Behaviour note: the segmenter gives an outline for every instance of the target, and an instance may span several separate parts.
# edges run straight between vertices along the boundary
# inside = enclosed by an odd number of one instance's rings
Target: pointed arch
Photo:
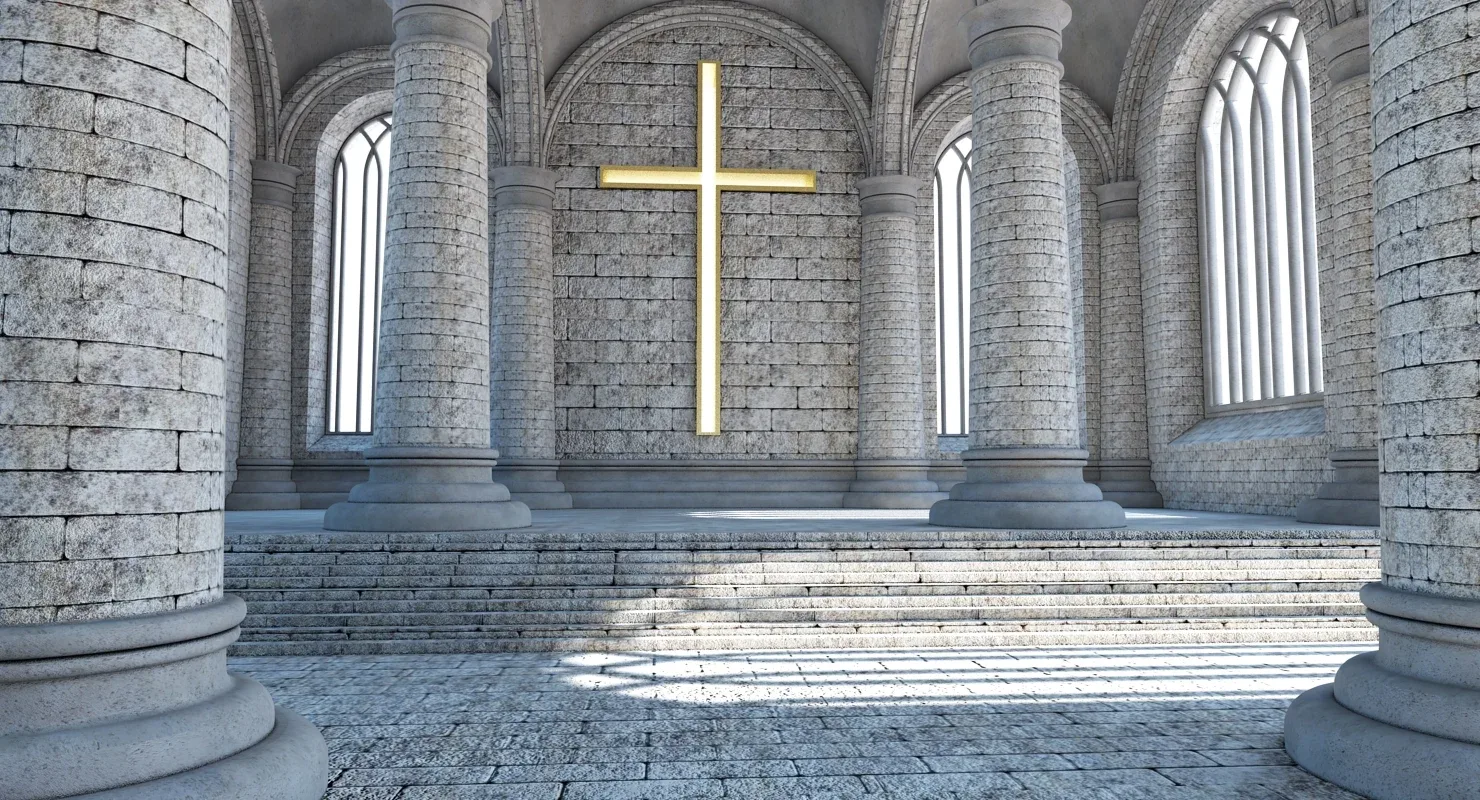
[[[870,167],[872,174],[897,174],[909,170],[912,136],[913,99],[918,58],[929,1],[925,0],[889,0],[882,25],[874,79],[871,124],[874,152]]]
[[[805,28],[776,13],[734,0],[675,0],[635,12],[609,25],[583,43],[559,69],[547,88],[545,119],[553,123],[563,112],[575,92],[604,60],[627,45],[661,32],[677,28],[711,26],[743,31],[769,40],[786,49],[815,70],[840,98],[862,143],[865,163],[872,163],[873,145],[870,133],[869,97],[862,84],[843,60],[824,42]],[[543,150],[548,152],[555,124],[547,124],[543,132]]]
[[[278,139],[278,127],[282,101],[280,87],[280,79],[267,18],[257,0],[232,0],[237,30],[248,52],[248,66],[255,97],[254,110],[257,131],[256,158],[270,158],[274,156],[274,147]]]
[[[496,23],[502,87],[501,115],[505,124],[506,145],[503,150],[505,165],[543,167],[545,159],[545,93],[541,29],[538,0],[505,0],[505,12]]]

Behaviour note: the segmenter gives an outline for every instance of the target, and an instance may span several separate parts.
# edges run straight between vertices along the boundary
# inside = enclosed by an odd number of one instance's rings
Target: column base
[[[1330,459],[1336,474],[1333,481],[1322,486],[1316,497],[1305,500],[1297,506],[1296,519],[1300,522],[1366,526],[1378,526],[1380,520],[1378,496],[1378,455],[1375,449],[1362,450],[1342,450],[1333,452]]]
[[[1104,499],[1115,503],[1124,508],[1164,508],[1164,500],[1151,476],[1151,461],[1143,459],[1103,460],[1099,465],[1099,478],[1096,482]]]
[[[1285,715],[1286,752],[1302,767],[1325,780],[1377,800],[1441,800],[1472,796],[1480,781],[1480,669],[1480,602],[1417,594],[1370,583],[1361,593],[1370,618],[1380,630],[1380,650],[1356,656],[1341,667],[1334,683],[1316,687],[1299,696]]]
[[[327,750],[321,734],[298,715],[276,707],[261,684],[226,672],[226,647],[236,639],[246,604],[230,596],[210,605],[160,614],[86,622],[0,627],[0,783],[10,800],[43,800],[79,796],[109,800],[184,800],[198,798],[241,800],[317,800],[327,784]]]
[[[293,461],[289,459],[244,459],[237,460],[237,477],[225,501],[225,510],[276,510],[299,509],[301,501],[296,485],[292,478]]]
[[[568,509],[573,508],[573,502],[564,485],[558,478],[559,461],[553,460],[507,460],[499,463],[493,470],[493,479],[507,487],[513,499],[522,502],[531,509],[549,510]]]
[[[928,462],[902,461],[871,461],[856,462],[856,476],[843,498],[843,507],[853,509],[925,509],[948,497],[928,475],[931,466]]]
[[[931,506],[930,519],[931,524],[953,527],[1004,529],[1101,529],[1126,527],[1123,509],[1113,502],[1104,500],[1099,488],[1084,481],[1083,472],[1088,456],[1085,450],[1061,448],[992,448],[965,451],[962,455],[968,478],[951,489],[950,498]]]
[[[507,488],[491,479],[498,452],[491,449],[398,447],[367,449],[365,459],[370,471],[369,480],[352,488],[348,501],[331,506],[326,512],[323,525],[326,530],[373,532],[425,532],[499,530],[530,526],[530,509],[525,503],[513,501]]]

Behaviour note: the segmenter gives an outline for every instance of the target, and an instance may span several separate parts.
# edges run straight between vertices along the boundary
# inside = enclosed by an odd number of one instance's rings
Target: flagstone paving
[[[331,747],[330,800],[641,800],[827,798],[979,800],[1352,800],[1357,797],[1298,770],[1281,749],[1282,711],[1296,693],[1328,680],[1342,662],[1371,645],[1295,645],[787,651],[237,658],[232,667],[262,680],[280,702],[306,715],[322,729]]]

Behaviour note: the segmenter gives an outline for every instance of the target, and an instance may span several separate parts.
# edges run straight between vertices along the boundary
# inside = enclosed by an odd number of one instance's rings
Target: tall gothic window
[[[333,434],[364,434],[372,431],[373,399],[377,358],[392,117],[387,115],[367,122],[348,138],[338,154],[333,179],[333,209],[331,294],[328,361],[327,432]]]
[[[936,339],[938,434],[943,435],[966,435],[969,431],[969,385],[971,274],[971,167],[972,142],[969,134],[953,141],[939,157],[934,176],[937,328]]]
[[[1257,20],[1236,39],[1214,75],[1202,115],[1198,161],[1208,406],[1219,407],[1316,394],[1323,390],[1307,49],[1299,21],[1288,11],[1276,11]]]

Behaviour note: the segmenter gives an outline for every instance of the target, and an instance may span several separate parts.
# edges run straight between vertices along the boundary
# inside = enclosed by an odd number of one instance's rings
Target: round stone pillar
[[[495,479],[505,484],[516,499],[533,508],[549,509],[570,508],[573,501],[558,478],[555,439],[553,284],[553,203],[557,174],[549,169],[511,165],[493,170],[494,233],[491,302],[491,382],[493,398],[491,416],[493,443],[500,451],[500,463],[494,471]]]
[[[1093,529],[1125,526],[1123,510],[1082,478],[1089,453],[1080,447],[1064,185],[1059,50],[1072,11],[1062,0],[988,0],[967,15],[973,110],[971,381],[970,404],[971,449],[962,454],[968,477],[931,508],[930,521],[939,525],[1017,529]]]
[[[269,161],[253,161],[253,188],[246,314],[240,438],[237,477],[226,499],[227,510],[298,509],[299,499],[291,473],[291,380],[292,218],[298,168]]]
[[[1332,211],[1321,227],[1321,294],[1326,307],[1323,315],[1328,329],[1324,338],[1324,400],[1334,479],[1297,507],[1296,518],[1305,522],[1374,526],[1379,524],[1375,329],[1372,223],[1372,124],[1368,17],[1359,17],[1329,31],[1314,44],[1327,63],[1328,86],[1325,101],[1329,108],[1330,186],[1322,194]]]
[[[1164,501],[1152,479],[1147,418],[1138,207],[1139,182],[1125,181],[1096,186],[1101,222],[1101,346],[1104,365],[1101,371],[1101,451],[1099,487],[1106,499],[1128,508],[1161,508]]]
[[[229,0],[154,0],[148,3],[86,4],[35,2],[7,5],[0,31],[0,254],[0,605],[0,794],[9,800],[41,800],[82,795],[128,800],[320,798],[327,780],[324,740],[304,719],[275,706],[262,685],[226,671],[226,652],[246,611],[241,599],[222,595],[226,262],[229,152],[228,71],[233,13]],[[105,45],[124,30],[148,31],[149,56],[140,62]]]
[[[920,353],[916,220],[920,181],[907,175],[884,175],[859,181],[862,246],[859,340],[858,453],[856,477],[843,501],[847,508],[925,508],[945,497],[928,477],[929,463],[924,457],[923,420],[923,393],[919,375]]]
[[[1474,23],[1480,4],[1416,4],[1400,0],[1372,0],[1371,11],[1374,230],[1376,239],[1377,362],[1381,401],[1377,414],[1381,462],[1382,582],[1365,586],[1361,596],[1379,633],[1379,649],[1347,661],[1330,684],[1307,691],[1292,704],[1286,717],[1286,748],[1297,763],[1321,777],[1376,800],[1435,800],[1473,796],[1480,785],[1480,444],[1480,237],[1480,174],[1473,169],[1480,152],[1480,108],[1451,101],[1459,88],[1480,81],[1480,66],[1474,57],[1480,38]]]
[[[471,531],[529,526],[529,507],[511,499],[507,488],[491,479],[498,452],[490,448],[488,193],[487,131],[489,46],[493,23],[502,9],[500,0],[387,0],[393,9],[395,90],[379,354],[372,448],[365,452],[370,480],[353,488],[348,501],[331,507],[325,515],[325,529],[359,531]]]

